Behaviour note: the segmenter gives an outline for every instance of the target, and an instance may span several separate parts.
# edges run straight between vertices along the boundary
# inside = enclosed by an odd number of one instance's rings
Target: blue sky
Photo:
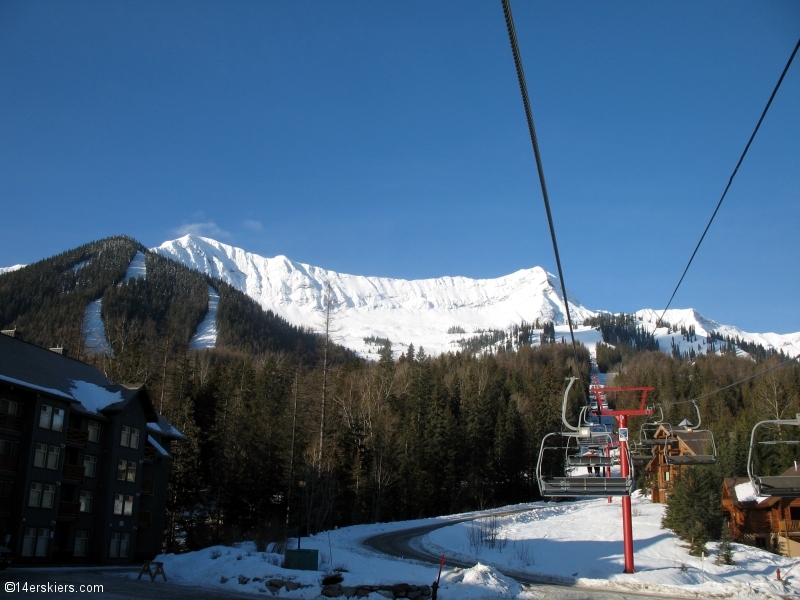
[[[3,210],[0,266],[31,262],[95,239],[126,232],[150,247],[192,231],[268,256],[277,255],[347,273],[414,279],[450,275],[490,278],[537,265],[556,271],[500,2],[51,2],[5,0],[0,6],[0,201]],[[665,305],[800,34],[800,2],[517,2],[513,5],[567,285],[588,308],[628,312]],[[800,332],[798,227],[800,223],[800,61],[796,59],[673,305],[696,308],[707,317],[751,331]]]

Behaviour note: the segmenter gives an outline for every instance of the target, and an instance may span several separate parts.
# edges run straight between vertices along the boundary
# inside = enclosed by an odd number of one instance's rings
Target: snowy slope
[[[366,355],[377,350],[379,345],[365,343],[364,339],[373,336],[390,339],[399,353],[410,343],[434,354],[456,349],[455,341],[483,329],[505,329],[512,325],[539,320],[563,324],[566,318],[557,278],[538,267],[519,271],[504,277],[488,280],[451,277],[413,281],[342,274],[293,261],[283,256],[267,258],[206,238],[188,235],[152,249],[160,254],[225,281],[292,323],[318,329],[321,321],[325,286],[329,283],[339,308],[336,318],[341,343]],[[570,311],[577,323],[593,314],[570,295]],[[465,334],[447,334],[450,327],[461,327]]]
[[[478,280],[461,277],[446,277],[414,281],[342,274],[291,260],[284,256],[267,258],[206,238],[188,235],[152,249],[160,254],[227,282],[293,324],[319,329],[321,325],[324,290],[329,281],[339,308],[336,315],[337,341],[367,357],[376,357],[382,343],[374,338],[390,339],[396,353],[404,352],[408,344],[424,347],[427,353],[436,354],[459,349],[458,342],[486,330],[505,330],[524,321],[553,321],[556,325],[556,340],[569,337],[560,285],[557,278],[538,266],[495,279]],[[711,331],[781,350],[790,355],[800,354],[800,334],[751,334],[707,319],[692,309],[674,309],[668,311],[664,319],[676,328],[694,326],[696,339],[683,339],[680,333],[661,328],[654,332],[661,349],[670,354],[674,342],[683,354],[691,349],[698,354],[711,350],[705,339]],[[596,314],[568,293],[570,311],[576,324]],[[600,337],[597,331],[578,326],[577,339],[592,351]],[[646,329],[654,331],[658,314],[649,308],[635,314]]]
[[[7,267],[0,267],[0,275],[18,270],[26,266],[26,265],[22,264],[18,264],[13,266]]]
[[[636,319],[649,331],[654,332],[662,350],[670,353],[673,342],[683,354],[691,349],[700,355],[711,351],[711,347],[706,343],[706,336],[714,332],[724,337],[738,338],[744,341],[762,345],[765,348],[773,348],[791,356],[800,355],[800,332],[791,334],[761,333],[748,333],[733,326],[720,324],[703,316],[693,309],[671,309],[666,311],[663,320],[673,326],[673,332],[669,333],[666,327],[656,329],[655,325],[663,311],[655,311],[651,309],[644,309],[635,313]],[[686,327],[694,327],[695,336],[691,341],[684,338],[679,331],[675,333],[674,328]],[[719,352],[719,341],[714,348]],[[746,355],[743,351],[739,350],[737,354]]]

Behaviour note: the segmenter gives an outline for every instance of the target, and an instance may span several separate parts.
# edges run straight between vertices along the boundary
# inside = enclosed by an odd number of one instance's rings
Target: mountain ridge
[[[458,276],[413,280],[344,274],[294,261],[283,255],[267,258],[209,238],[187,235],[167,242],[151,250],[226,282],[251,297],[266,310],[271,310],[292,323],[312,328],[319,325],[323,307],[323,290],[329,281],[332,293],[340,307],[337,317],[340,328],[340,343],[367,356],[376,352],[377,340],[389,339],[399,352],[409,344],[420,345],[433,354],[459,349],[466,338],[493,330],[508,330],[523,323],[552,321],[556,325],[557,339],[569,335],[558,278],[540,267],[525,269],[494,279],[474,279]],[[710,336],[712,332],[758,344],[794,355],[800,353],[800,334],[750,333],[728,325],[721,325],[692,309],[670,309],[664,319],[676,328],[693,326],[698,336]],[[704,344],[698,349],[688,340],[683,343],[676,331],[655,327],[658,314],[651,308],[635,312],[636,319],[663,343],[678,343],[682,351],[705,351]],[[588,309],[568,290],[570,310],[575,325],[604,312]],[[577,326],[579,340],[592,345],[598,340],[585,329]]]

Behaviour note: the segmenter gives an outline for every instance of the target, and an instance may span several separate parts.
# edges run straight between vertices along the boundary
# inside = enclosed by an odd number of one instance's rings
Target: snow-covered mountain
[[[378,338],[391,340],[396,353],[403,352],[410,342],[433,354],[459,349],[459,342],[489,330],[506,330],[522,322],[549,321],[555,322],[557,339],[567,336],[565,309],[558,278],[537,266],[495,279],[478,280],[462,277],[446,277],[413,281],[397,279],[348,275],[293,261],[284,256],[268,258],[203,237],[188,235],[153,248],[155,252],[227,282],[291,323],[319,330],[322,323],[325,288],[329,283],[338,308],[335,319],[338,341],[365,356],[375,355],[382,345]],[[676,328],[693,326],[696,338],[685,339],[678,330],[654,329],[658,314],[654,310],[645,309],[636,313],[636,317],[647,330],[654,331],[663,351],[670,352],[674,343],[683,352],[703,353],[712,350],[705,337],[712,332],[781,350],[790,355],[800,354],[800,334],[753,334],[707,319],[692,309],[668,310],[664,319]],[[574,322],[579,324],[597,313],[585,307],[568,291],[569,306]],[[601,335],[588,327],[577,327],[578,339],[593,349]]]
[[[522,322],[551,321],[558,325],[565,324],[565,309],[557,277],[538,267],[524,270],[497,279],[477,280],[464,277],[446,277],[413,281],[343,274],[293,261],[283,256],[267,258],[206,238],[189,235],[167,242],[152,250],[160,254],[225,281],[292,323],[318,329],[321,325],[325,288],[329,284],[338,309],[335,320],[340,342],[366,356],[376,353],[382,343],[366,341],[381,338],[389,339],[398,353],[411,343],[435,354],[458,349],[458,341],[489,329],[502,330]],[[595,314],[582,306],[574,296],[568,293],[571,313],[575,321],[580,322]]]

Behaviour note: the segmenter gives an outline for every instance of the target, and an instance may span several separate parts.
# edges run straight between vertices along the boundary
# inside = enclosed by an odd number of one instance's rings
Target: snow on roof
[[[158,422],[148,422],[147,427],[152,431],[178,439],[186,439],[184,435],[178,430],[165,418],[159,414],[158,417]]]
[[[72,401],[74,398],[58,389],[50,388],[31,383],[1,374],[0,375],[0,380],[1,380],[14,385],[18,385],[26,387],[30,389],[45,393]]]
[[[749,480],[735,486],[734,488],[737,500],[741,503],[751,501],[755,501],[760,503],[770,498],[767,496],[758,496],[751,482]]]
[[[148,435],[147,440],[161,455],[167,457],[171,457],[169,453],[150,435]]]
[[[125,401],[119,386],[110,386],[104,387],[85,381],[80,381],[71,380],[71,395],[87,410],[95,413],[106,408],[112,404]]]

